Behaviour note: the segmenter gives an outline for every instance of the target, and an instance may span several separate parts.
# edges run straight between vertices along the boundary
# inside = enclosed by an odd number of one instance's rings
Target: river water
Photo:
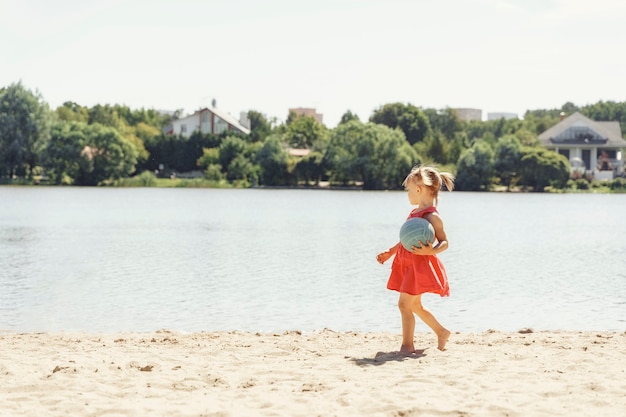
[[[95,188],[63,187],[0,187],[0,329],[20,332],[51,331],[101,332],[169,330],[184,331],[242,330],[267,332],[297,329],[305,331],[329,328],[340,331],[401,331],[396,293],[385,289],[391,262],[379,266],[374,256],[397,242],[398,230],[411,209],[405,192],[375,192],[319,190]],[[440,255],[450,278],[451,297],[426,294],[422,302],[452,331],[516,330],[527,327],[537,330],[626,330],[626,194],[529,194],[444,192],[439,205],[451,247]],[[418,331],[428,330],[418,321]]]

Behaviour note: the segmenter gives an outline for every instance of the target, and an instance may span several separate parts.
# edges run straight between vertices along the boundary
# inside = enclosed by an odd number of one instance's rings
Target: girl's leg
[[[413,309],[416,296],[411,295],[407,293],[400,293],[398,304],[402,319],[402,344],[400,350],[401,352],[412,353],[415,351],[414,342],[415,320]]]
[[[449,331],[441,325],[430,311],[423,307],[421,300],[421,295],[419,295],[414,297],[412,308],[412,312],[418,315],[418,317],[434,331],[438,337],[438,349],[443,351],[450,335],[450,331]]]

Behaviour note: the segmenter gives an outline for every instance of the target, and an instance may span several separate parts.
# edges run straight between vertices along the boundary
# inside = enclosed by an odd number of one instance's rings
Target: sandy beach
[[[176,333],[165,330],[152,333],[106,334],[60,333],[22,334],[0,331],[0,415],[7,416],[597,416],[622,416],[626,414],[626,332],[521,332],[509,333],[490,331],[478,334],[462,333],[453,334],[444,353],[437,350],[434,335],[418,332],[416,339],[417,354],[407,357],[394,354],[400,343],[400,334],[335,332],[327,329],[309,333],[294,331],[278,334],[260,334],[237,332]]]

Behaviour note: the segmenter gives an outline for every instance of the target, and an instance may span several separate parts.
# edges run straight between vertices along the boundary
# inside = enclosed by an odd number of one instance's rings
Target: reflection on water
[[[311,330],[315,329],[399,331],[400,323],[396,305],[397,294],[385,289],[390,263],[382,266],[375,262],[375,254],[396,243],[398,230],[410,209],[404,192],[373,192],[277,190],[135,189],[0,187],[0,330],[33,331],[144,331],[165,328],[184,331],[219,330],[279,331],[290,329]],[[626,195],[559,195],[468,193],[453,192],[443,194],[440,205],[451,247],[441,255],[451,280],[451,298],[426,295],[423,300],[449,328],[460,331],[515,330],[524,327],[540,329],[625,330],[626,278],[623,261],[626,249],[626,226],[620,216],[626,206]]]

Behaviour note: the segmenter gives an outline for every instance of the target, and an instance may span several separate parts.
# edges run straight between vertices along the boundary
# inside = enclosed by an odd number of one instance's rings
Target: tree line
[[[52,110],[38,92],[33,92],[19,82],[0,89],[0,182],[32,182],[36,179],[52,184],[83,185],[124,184],[133,179],[140,179],[135,184],[153,184],[157,176],[168,176],[173,173],[200,172],[205,183],[211,186],[311,186],[326,182],[336,186],[357,186],[370,190],[399,189],[405,176],[413,165],[429,163],[456,174],[458,189],[470,191],[517,187],[543,192],[548,186],[559,189],[571,186],[569,163],[565,157],[542,147],[537,139],[538,135],[559,121],[561,112],[569,114],[578,111],[594,120],[617,120],[626,132],[626,102],[601,102],[581,107],[568,102],[559,109],[527,111],[522,119],[462,122],[453,109],[422,108],[408,103],[388,103],[374,110],[366,122],[348,110],[335,128],[329,128],[309,116],[289,114],[285,122],[279,124],[266,119],[260,111],[248,111],[251,133],[246,135],[229,132],[217,135],[194,132],[188,137],[163,133],[165,128],[177,115],[165,115],[153,109],[134,109],[121,105],[99,105],[87,107],[69,101]]]

